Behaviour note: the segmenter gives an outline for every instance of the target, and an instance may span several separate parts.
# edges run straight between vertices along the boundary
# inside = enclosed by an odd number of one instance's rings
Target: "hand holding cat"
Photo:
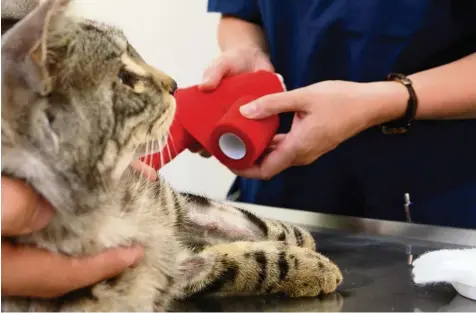
[[[2,269],[1,280],[2,296],[22,296],[47,298],[61,295],[73,290],[80,288],[119,274],[142,258],[143,252],[142,248],[136,247],[128,249],[124,248],[113,249],[97,255],[81,258],[75,258],[49,252],[38,248],[13,245],[5,237],[25,234],[41,229],[46,226],[55,213],[44,199],[40,198],[34,191],[21,181],[2,176],[2,202],[1,219],[2,233],[1,254]]]

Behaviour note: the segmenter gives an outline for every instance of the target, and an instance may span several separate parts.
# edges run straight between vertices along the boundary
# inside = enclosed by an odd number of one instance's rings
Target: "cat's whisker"
[[[146,148],[145,150],[146,160],[145,164],[148,165],[149,165],[149,161],[147,161],[151,158],[150,155],[150,146],[149,136],[147,136],[146,139]],[[144,175],[145,167],[143,166],[141,166],[141,175]]]
[[[146,155],[151,156],[147,158],[145,164],[149,167],[151,167],[152,161],[152,155],[154,152],[154,151],[153,147],[154,143],[152,139],[152,136],[148,134],[146,139],[147,141],[146,149]],[[147,182],[151,181],[149,180],[151,179],[147,179]],[[144,169],[146,168],[144,167],[143,167]]]
[[[160,153],[161,154],[162,152],[160,148],[160,144],[159,140],[155,140],[154,143],[154,151],[156,151],[156,153]]]
[[[137,190],[140,179],[138,179],[134,188],[132,188],[133,192],[132,191],[131,196],[125,204],[124,206],[124,210],[121,210],[121,211],[120,215],[123,216],[126,214],[127,210],[126,208],[128,208],[135,200],[136,190]],[[136,155],[137,151],[139,147],[137,146],[134,148],[133,155]]]
[[[173,151],[177,151],[176,150],[174,143],[174,139],[172,134],[169,130],[168,135],[168,137],[170,137],[170,143],[172,146]],[[172,154],[170,146],[167,144],[166,147],[167,147],[167,151],[169,159],[169,163],[172,159]],[[167,141],[167,143],[169,142],[168,138]]]
[[[104,191],[104,192],[109,193],[110,190],[108,186],[109,186],[109,185],[106,179],[103,175],[99,174],[101,175],[98,175],[100,179],[100,186],[102,186],[102,187]]]
[[[159,142],[159,148],[160,150],[158,151],[161,151],[160,156],[160,167],[161,169],[164,165],[165,164],[163,155],[164,145],[162,141],[162,139],[160,139]]]
[[[153,154],[154,152],[154,148],[155,142],[150,134],[147,134],[146,141],[146,155],[148,156]],[[142,188],[141,192],[145,193],[146,191],[150,189],[150,184],[153,184],[152,183],[151,179],[147,176],[150,174],[146,173],[147,177],[145,180],[144,184],[142,184]],[[146,203],[147,201],[147,197],[141,197],[141,200],[139,206],[139,212],[143,212],[143,210],[147,211]],[[146,165],[151,168],[152,159],[152,155],[148,158],[145,159],[147,160],[143,163]],[[145,170],[145,167],[142,168]]]
[[[153,158],[152,156],[156,154],[157,152],[157,147],[156,149],[157,142],[156,144],[155,140],[151,140],[151,151],[150,153],[151,157],[149,158],[147,160],[147,165],[150,167],[152,167],[153,163]]]
[[[133,189],[132,195],[131,199],[132,198],[138,194],[139,189],[142,185],[142,177],[140,176],[144,175],[144,167],[141,166],[139,173],[139,176],[135,185]],[[148,136],[146,136],[145,141],[145,148],[143,152],[143,154],[146,158],[146,163],[149,156],[149,148],[150,144],[148,141]]]

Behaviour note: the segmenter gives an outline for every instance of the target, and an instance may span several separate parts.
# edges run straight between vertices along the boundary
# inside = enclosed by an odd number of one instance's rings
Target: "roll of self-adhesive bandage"
[[[201,146],[214,156],[223,164],[231,169],[245,169],[253,165],[262,154],[276,133],[279,125],[279,116],[272,116],[264,119],[256,120],[246,119],[239,111],[240,106],[266,95],[286,91],[282,77],[278,74],[266,71],[257,72],[241,74],[225,78],[216,89],[210,92],[201,91],[197,86],[180,89],[175,94],[177,106],[175,119],[170,129],[167,145],[160,153],[153,154],[142,158],[141,160],[158,170],[183,151]]]

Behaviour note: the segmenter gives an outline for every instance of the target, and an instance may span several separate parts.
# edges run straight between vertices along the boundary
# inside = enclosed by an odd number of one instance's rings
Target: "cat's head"
[[[100,188],[111,188],[132,160],[136,148],[149,140],[165,138],[175,112],[175,102],[173,93],[177,87],[174,79],[145,63],[129,43],[121,31],[113,26],[98,23],[72,16],[68,11],[69,0],[48,0],[42,2],[28,15],[2,36],[2,172],[26,179],[32,183],[53,205],[66,206],[75,201],[74,197],[90,195],[91,191]]]

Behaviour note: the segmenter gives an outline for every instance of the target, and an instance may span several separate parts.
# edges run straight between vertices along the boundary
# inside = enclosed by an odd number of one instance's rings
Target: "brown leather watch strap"
[[[409,78],[402,74],[396,73],[390,73],[387,78],[387,81],[394,81],[400,83],[407,88],[409,95],[408,103],[407,104],[407,108],[404,114],[401,118],[380,125],[381,129],[384,134],[402,134],[407,133],[416,115],[417,110],[418,106],[418,99],[414,89],[412,81]]]

